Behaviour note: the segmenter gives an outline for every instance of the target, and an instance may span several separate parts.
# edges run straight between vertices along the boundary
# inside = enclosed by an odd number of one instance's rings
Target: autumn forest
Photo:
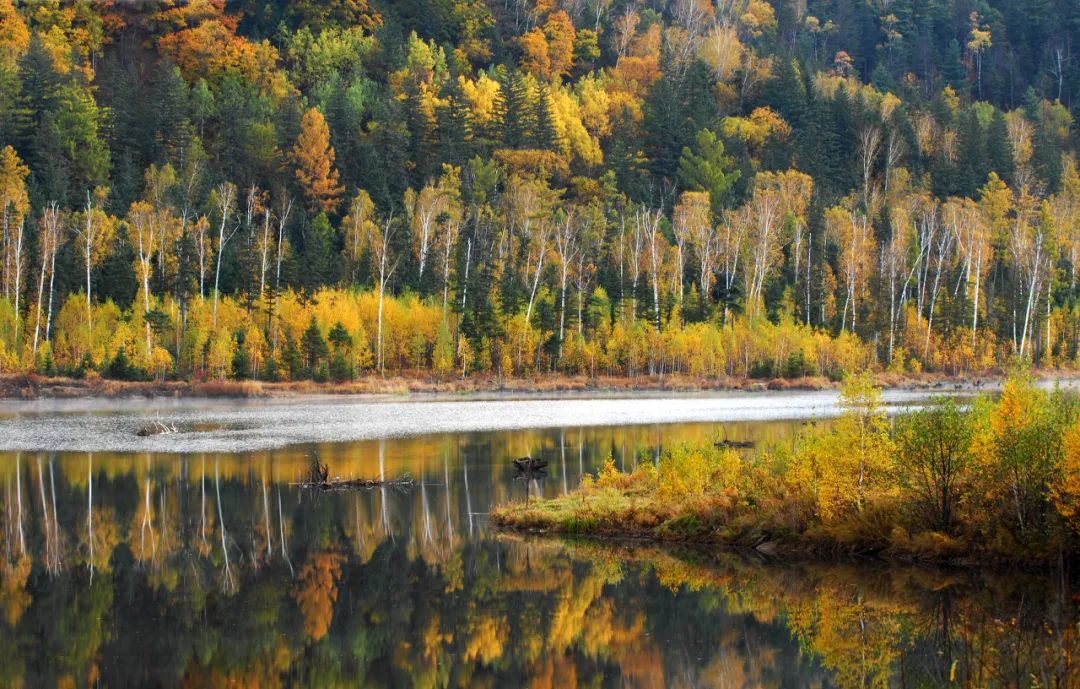
[[[0,2],[0,372],[144,380],[352,380],[368,374],[519,377],[543,375],[834,378],[868,367],[897,374],[986,372],[1021,361],[1046,369],[1080,365],[1080,164],[1077,159],[1080,9],[1066,0],[306,0],[78,1]]]

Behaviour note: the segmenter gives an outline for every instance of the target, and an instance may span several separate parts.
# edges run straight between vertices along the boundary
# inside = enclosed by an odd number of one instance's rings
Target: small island
[[[1074,394],[1039,389],[1026,374],[1013,374],[996,397],[982,396],[963,406],[946,398],[890,419],[880,402],[880,392],[866,375],[849,378],[843,389],[844,414],[834,422],[808,422],[792,445],[741,451],[720,443],[679,445],[625,473],[609,460],[595,478],[587,475],[578,489],[556,498],[501,504],[491,512],[493,523],[502,528],[559,534],[685,542],[755,549],[766,555],[813,557],[863,557],[969,565],[1016,564],[1034,567],[1075,558],[1080,551],[1080,402]]]

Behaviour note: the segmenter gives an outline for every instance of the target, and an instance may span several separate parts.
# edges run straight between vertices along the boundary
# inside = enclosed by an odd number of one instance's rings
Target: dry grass
[[[227,397],[246,398],[267,396],[344,395],[375,395],[517,393],[528,394],[648,392],[688,392],[718,390],[765,391],[836,389],[837,383],[821,377],[764,380],[721,377],[707,378],[677,375],[669,376],[600,376],[595,378],[549,374],[523,378],[505,379],[489,375],[475,375],[464,378],[435,376],[422,372],[412,372],[388,377],[369,375],[352,381],[318,383],[311,381],[278,382],[217,380],[200,381],[138,382],[106,380],[96,376],[78,379],[30,374],[0,376],[0,398],[38,399],[43,398],[168,396],[173,397]],[[897,374],[885,372],[875,375],[875,383],[881,386],[936,390],[969,389],[976,384],[991,386],[1000,381],[1000,377],[967,378],[940,374]],[[1061,378],[1071,375],[1068,371],[1040,371],[1042,377]]]
[[[388,377],[369,375],[352,381],[317,383],[311,380],[283,382],[215,380],[201,381],[135,382],[102,379],[94,375],[81,379],[41,376],[36,374],[0,376],[0,398],[41,398],[166,396],[175,397],[237,397],[327,395],[403,395],[411,393],[438,394],[516,393],[541,394],[602,392],[667,391],[822,389],[834,385],[824,378],[765,381],[677,376],[642,376],[638,377],[604,376],[593,378],[552,374],[521,378],[505,379],[489,375],[477,375],[464,378],[431,376],[422,372]]]

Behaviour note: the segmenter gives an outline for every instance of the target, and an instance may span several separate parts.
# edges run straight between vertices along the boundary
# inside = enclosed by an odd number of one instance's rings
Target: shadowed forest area
[[[998,371],[1017,358],[1047,369],[1075,367],[1079,355],[1080,188],[1075,125],[1080,9],[1059,0],[654,0],[412,0],[75,2],[0,2],[0,372],[156,380],[350,380],[385,372],[434,378],[547,376],[830,377],[869,367],[902,375]]]

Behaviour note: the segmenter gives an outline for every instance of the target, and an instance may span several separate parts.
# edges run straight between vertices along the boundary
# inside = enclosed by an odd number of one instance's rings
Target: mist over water
[[[270,401],[147,400],[17,403],[0,404],[0,450],[155,452],[241,452],[283,447],[295,444],[341,442],[440,433],[615,425],[736,422],[823,418],[839,414],[838,391],[799,391],[658,396],[644,395],[605,398],[394,401],[324,399],[317,401]],[[891,390],[884,393],[883,401],[900,409],[927,400],[929,393]],[[139,437],[135,431],[146,422],[156,420],[176,426],[180,433]]]

